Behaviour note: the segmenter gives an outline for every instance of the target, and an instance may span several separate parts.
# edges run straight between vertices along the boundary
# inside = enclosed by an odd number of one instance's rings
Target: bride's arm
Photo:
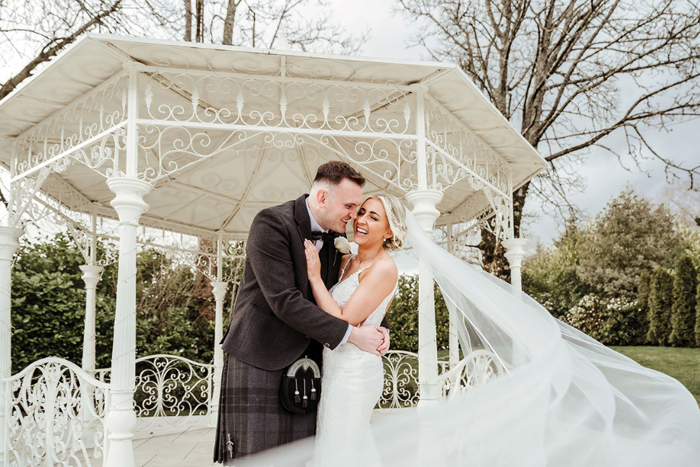
[[[385,260],[378,261],[364,273],[362,281],[344,308],[339,307],[328,291],[320,275],[320,264],[315,246],[310,242],[306,242],[306,251],[308,274],[309,281],[317,304],[322,310],[355,326],[365,321],[368,317],[392,291],[398,276],[398,272],[393,261]]]

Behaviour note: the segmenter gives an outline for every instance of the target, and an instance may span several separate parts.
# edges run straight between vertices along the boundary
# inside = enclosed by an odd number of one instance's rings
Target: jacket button
[[[304,339],[310,339],[310,336],[308,335],[303,336],[306,338]]]
[[[325,343],[324,346],[326,348],[330,348],[330,344],[329,343]]]

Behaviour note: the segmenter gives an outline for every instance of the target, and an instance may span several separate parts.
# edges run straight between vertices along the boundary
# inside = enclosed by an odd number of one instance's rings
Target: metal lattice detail
[[[12,178],[24,174],[28,174],[46,165],[60,160],[70,155],[93,168],[100,167],[106,160],[111,160],[114,155],[113,145],[116,138],[112,133],[126,124],[127,80],[121,74],[108,80],[71,104],[65,107],[24,134],[17,138],[16,155],[16,162],[12,170]]]
[[[443,190],[457,183],[462,180],[466,179],[474,190],[479,190],[487,186],[502,193],[508,193],[510,170],[507,163],[493,150],[486,145],[477,135],[470,130],[433,98],[426,97],[425,107],[426,113],[429,165],[434,186],[438,189]]]
[[[144,91],[147,115],[151,120],[198,124],[254,127],[341,132],[371,132],[387,134],[406,134],[410,132],[415,112],[405,98],[407,94],[406,87],[401,87],[388,83],[383,85],[379,83],[365,84],[333,81],[230,74],[210,74],[188,70],[184,72],[167,72],[161,69],[144,67],[146,71],[154,70]],[[386,116],[390,114],[400,114],[399,118]],[[218,107],[211,105],[213,101],[221,103]],[[255,108],[250,106],[251,100],[256,102]]]
[[[496,355],[489,350],[481,349],[473,351],[463,359],[452,369],[440,377],[443,397],[451,398],[474,387],[480,386],[495,378],[505,373],[505,369]]]
[[[418,403],[420,398],[418,382],[418,355],[413,353],[402,351],[390,351],[384,357],[384,388],[380,399],[377,405],[380,408],[396,408],[415,407]]]
[[[99,460],[104,457],[106,440],[104,422],[109,396],[108,385],[95,379],[71,362],[56,358],[46,358],[33,363],[18,374],[4,380],[7,421],[7,445],[5,465],[21,467],[31,465],[67,465],[76,466],[91,465],[87,455]]]
[[[156,424],[165,420],[170,428],[187,427],[193,417],[206,415],[210,413],[212,403],[214,366],[195,362],[181,357],[170,355],[154,355],[136,359],[137,371],[134,398],[134,409],[138,418],[149,421],[139,426],[139,433],[147,433]],[[111,369],[97,370],[98,378],[103,381],[110,378]]]

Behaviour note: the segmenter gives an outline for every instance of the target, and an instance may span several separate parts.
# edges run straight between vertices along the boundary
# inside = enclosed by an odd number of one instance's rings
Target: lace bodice
[[[359,274],[368,268],[363,268],[344,278],[345,270],[350,262],[349,259],[342,271],[338,283],[332,287],[329,291],[335,302],[343,309],[359,285]],[[398,281],[393,290],[368,317],[363,324],[369,324],[380,325],[389,303],[397,291]]]

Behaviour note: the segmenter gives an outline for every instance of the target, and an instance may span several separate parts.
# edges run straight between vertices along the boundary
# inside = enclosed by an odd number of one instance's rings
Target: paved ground
[[[136,467],[193,467],[219,465],[212,462],[215,428],[210,428],[188,430],[182,433],[162,436],[154,436],[133,441]]]
[[[195,426],[180,433],[142,438],[133,441],[136,467],[208,467],[212,466],[221,467],[221,464],[213,464],[212,458],[215,434],[215,428],[203,428]],[[372,418],[373,424],[383,421],[398,412],[387,412],[375,411]]]

